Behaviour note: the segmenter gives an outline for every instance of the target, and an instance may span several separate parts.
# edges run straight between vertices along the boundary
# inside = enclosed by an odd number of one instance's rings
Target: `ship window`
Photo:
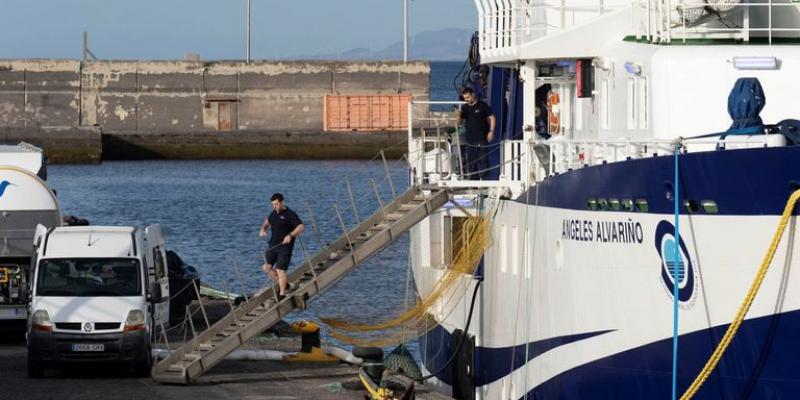
[[[620,209],[620,203],[619,199],[614,198],[610,198],[609,201],[610,209],[614,210],[615,211],[619,211]]]
[[[610,84],[609,79],[603,79],[601,82],[600,107],[600,123],[601,129],[609,129],[610,125]]]
[[[684,200],[683,204],[685,209],[688,213],[697,213],[699,210],[699,206],[696,200]]]
[[[598,206],[597,200],[593,198],[589,198],[588,200],[587,198],[587,209],[592,210],[597,210]]]
[[[623,199],[622,202],[622,209],[627,212],[633,211],[634,207],[633,202],[633,200],[629,199]]]
[[[634,77],[629,77],[627,81],[627,125],[628,129],[636,129],[637,97],[636,85],[636,81]]]
[[[604,210],[608,209],[608,204],[606,200],[601,198],[597,200],[599,210]]]
[[[648,97],[647,82],[647,78],[640,76],[637,87],[638,91],[638,103],[639,129],[648,129],[648,111],[647,105]]]
[[[636,199],[636,202],[635,200],[637,211],[642,212],[648,212],[649,208],[648,203],[646,199]]]
[[[718,207],[716,202],[712,200],[701,200],[701,205],[705,212],[710,214],[714,214],[718,213]]]

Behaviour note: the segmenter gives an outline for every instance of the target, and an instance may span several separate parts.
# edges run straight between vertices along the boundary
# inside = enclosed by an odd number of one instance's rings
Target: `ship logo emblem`
[[[681,236],[680,239],[679,259],[676,260],[675,249],[674,225],[667,221],[661,221],[656,228],[655,241],[655,247],[659,254],[661,260],[660,277],[671,298],[673,297],[675,285],[675,273],[677,268],[678,301],[688,306],[695,293],[696,281],[694,267],[686,246]]]
[[[2,180],[0,183],[0,197],[2,197],[5,193],[6,189],[10,186],[15,186],[14,184],[6,180]]]

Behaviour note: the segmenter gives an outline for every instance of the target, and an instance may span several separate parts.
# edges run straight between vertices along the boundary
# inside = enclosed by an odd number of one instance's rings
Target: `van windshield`
[[[114,258],[90,258],[85,259],[47,259],[39,261],[36,296],[136,296],[141,294],[141,285],[139,261],[134,259]]]

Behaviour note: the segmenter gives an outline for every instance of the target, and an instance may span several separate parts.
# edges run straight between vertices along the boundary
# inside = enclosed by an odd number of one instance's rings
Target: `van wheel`
[[[38,362],[34,361],[31,357],[28,357],[27,365],[28,377],[34,379],[38,379],[44,377],[44,370],[42,366]]]
[[[147,346],[147,355],[146,360],[136,363],[134,367],[135,376],[141,378],[151,377],[152,361],[151,350],[150,346]]]

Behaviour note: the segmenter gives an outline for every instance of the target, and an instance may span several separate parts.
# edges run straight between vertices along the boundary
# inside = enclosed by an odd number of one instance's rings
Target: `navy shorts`
[[[264,255],[266,263],[270,265],[274,268],[279,269],[286,271],[288,269],[292,256],[292,247],[285,245],[282,245],[266,250]]]

